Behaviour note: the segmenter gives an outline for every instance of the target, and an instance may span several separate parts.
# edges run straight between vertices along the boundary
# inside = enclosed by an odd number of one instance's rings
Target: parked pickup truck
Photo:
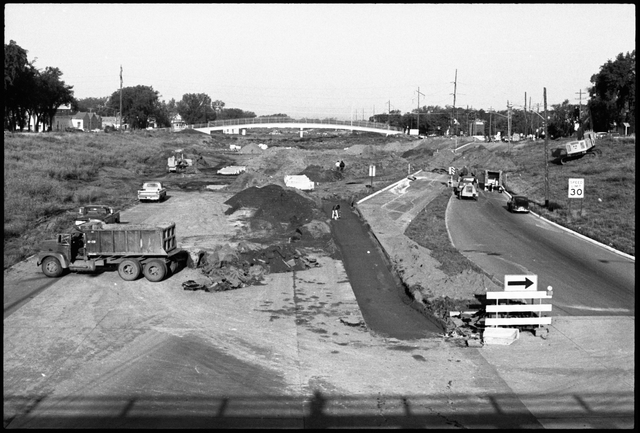
[[[143,183],[142,189],[138,190],[138,199],[141,201],[161,201],[166,198],[166,190],[163,186],[161,182],[154,181],[152,182],[147,182]]]
[[[76,216],[75,223],[77,225],[83,224],[92,221],[101,221],[107,223],[120,223],[120,212],[116,212],[113,208],[105,205],[88,205],[79,208],[78,215]]]
[[[169,223],[156,226],[147,226],[123,224],[105,224],[101,222],[88,222],[67,233],[57,234],[56,239],[46,240],[42,243],[38,254],[37,265],[42,267],[42,272],[49,277],[60,277],[65,270],[74,271],[95,271],[100,267],[117,266],[120,277],[127,281],[136,280],[142,273],[150,282],[160,282],[170,273],[176,270],[184,255],[176,243],[175,223]]]

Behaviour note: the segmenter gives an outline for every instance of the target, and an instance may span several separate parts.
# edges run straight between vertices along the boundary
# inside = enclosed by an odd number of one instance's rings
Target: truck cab
[[[46,240],[41,243],[38,255],[37,266],[42,265],[42,269],[44,274],[49,277],[57,277],[61,275],[65,269],[85,270],[95,270],[95,263],[92,265],[86,261],[85,236],[84,232],[73,232],[69,233],[57,234],[55,239]]]

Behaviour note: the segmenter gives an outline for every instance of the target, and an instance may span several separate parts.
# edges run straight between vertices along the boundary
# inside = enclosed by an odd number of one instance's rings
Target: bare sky
[[[607,61],[635,49],[636,29],[636,9],[634,4],[162,4],[6,4],[5,9],[5,44],[12,40],[25,49],[36,67],[56,66],[63,72],[62,79],[74,88],[76,98],[109,96],[120,87],[119,74],[122,65],[124,86],[147,85],[158,91],[162,100],[180,100],[185,93],[203,93],[225,102],[227,108],[238,108],[264,115],[283,113],[295,117],[358,119],[391,110],[410,111],[418,106],[418,87],[421,93],[419,105],[453,105],[454,82],[457,69],[456,107],[504,110],[508,101],[517,107],[525,103],[542,107],[545,86],[549,105],[564,102],[578,103],[580,89],[585,99],[591,76]]]

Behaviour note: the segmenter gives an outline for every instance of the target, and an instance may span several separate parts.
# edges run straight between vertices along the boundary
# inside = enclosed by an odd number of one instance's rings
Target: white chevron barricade
[[[495,305],[486,305],[485,329],[483,336],[485,343],[494,344],[509,344],[519,337],[519,329],[515,328],[496,328],[500,326],[534,326],[551,325],[551,317],[543,317],[542,312],[552,312],[552,305],[549,303],[542,303],[542,299],[552,299],[552,291],[539,291],[523,290],[521,291],[510,291],[486,292],[487,300],[495,300]],[[500,304],[500,300],[527,300],[528,298],[533,301],[529,304]],[[520,313],[533,313],[526,317]],[[515,318],[511,315],[515,312]]]

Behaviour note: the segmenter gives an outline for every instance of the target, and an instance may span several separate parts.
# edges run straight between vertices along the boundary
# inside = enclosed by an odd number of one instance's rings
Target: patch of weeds
[[[454,276],[466,270],[482,273],[483,271],[476,265],[459,252],[451,243],[445,222],[445,215],[447,206],[450,199],[452,197],[450,189],[445,189],[422,210],[412,221],[405,231],[405,235],[431,252],[431,256],[440,263],[439,269],[449,276]]]

